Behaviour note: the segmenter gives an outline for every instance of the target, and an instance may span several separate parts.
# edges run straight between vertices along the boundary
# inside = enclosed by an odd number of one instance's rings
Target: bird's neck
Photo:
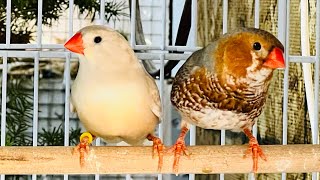
[[[118,73],[124,72],[128,72],[135,69],[139,68],[140,65],[138,59],[133,55],[124,53],[120,54],[116,53],[116,54],[112,53],[108,53],[102,54],[97,53],[88,57],[80,56],[80,68],[79,70],[83,69],[83,71],[90,71],[103,73],[116,72],[120,72]]]
[[[273,72],[273,70],[265,68],[263,68],[258,70],[252,71],[248,70],[247,76],[243,77],[235,77],[229,74],[225,74],[219,77],[217,77],[221,83],[222,81],[222,86],[229,87],[236,87],[241,88],[241,91],[256,95],[258,95],[265,94],[268,90],[268,88],[270,84]]]
[[[141,70],[141,66],[137,60],[130,63],[124,64],[120,62],[115,62],[109,61],[109,59],[102,63],[98,63],[91,61],[88,59],[81,58],[78,73],[76,78],[75,81],[84,81],[88,84],[95,83],[95,82],[104,83],[114,81],[112,80],[117,79],[117,82],[122,83],[126,83],[131,81],[143,73],[144,73],[142,68]]]

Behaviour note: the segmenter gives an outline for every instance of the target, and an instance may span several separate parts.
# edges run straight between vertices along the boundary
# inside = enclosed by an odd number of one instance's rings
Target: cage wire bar
[[[105,0],[100,0],[100,18],[98,22],[98,24],[103,25],[105,24]],[[100,138],[96,138],[95,142],[95,146],[100,146],[101,144],[101,140]],[[100,175],[99,174],[95,174],[95,180],[99,180],[100,179]]]
[[[314,134],[312,141],[313,144],[319,144],[319,129],[318,131],[319,125],[319,78],[320,62],[319,64],[320,58],[319,60],[320,47],[319,42],[320,44],[320,0],[317,0],[316,3],[316,46],[315,44],[316,50],[316,59],[314,67],[315,67],[314,78],[314,104],[315,102],[314,111],[314,121],[313,136]],[[315,180],[319,179],[319,174],[318,172],[312,174],[312,179]]]
[[[304,63],[302,64],[304,80],[306,94],[307,104],[312,134],[312,143],[314,144],[318,144],[317,139],[318,133],[316,129],[314,128],[317,126],[317,122],[314,118],[315,109],[313,108],[315,105],[314,99],[315,95],[314,93],[312,77],[311,64],[309,63]],[[310,34],[309,33],[309,21],[308,19],[309,15],[308,6],[308,2],[306,1],[301,1],[300,4],[300,9],[301,18],[300,16],[301,30],[301,55],[304,56],[310,56],[310,43],[309,39]],[[315,180],[317,179],[318,173],[313,171],[312,175],[312,179]]]
[[[285,58],[286,60],[289,55],[289,33],[288,33],[290,25],[290,0],[286,0],[284,1],[278,1],[278,39],[284,44],[285,52]],[[288,125],[288,114],[287,116],[288,110],[288,95],[289,83],[288,85],[289,77],[289,61],[284,62],[286,65],[284,74],[283,85],[284,92],[283,99],[283,130],[282,143],[283,145],[287,145],[287,139],[288,131],[287,133]],[[282,180],[286,179],[287,175],[286,173],[282,173],[281,176]]]
[[[7,87],[7,71],[8,63],[7,65],[8,57],[6,53],[2,56],[3,61],[2,72],[2,88],[1,105],[1,146],[5,146],[6,134],[6,105]],[[1,180],[3,180],[5,179],[5,175],[1,174]]]
[[[69,139],[70,119],[70,83],[71,79],[70,74],[70,66],[71,52],[67,52],[65,55],[66,62],[65,63],[64,75],[63,80],[65,88],[65,101],[64,112],[65,110],[64,119],[64,146],[69,146]],[[72,37],[73,33],[73,10],[74,0],[69,0],[69,6],[68,13],[69,11],[68,17],[69,15],[68,22],[68,34],[69,38]],[[63,175],[64,180],[68,180],[69,178],[70,177],[66,174]]]
[[[254,14],[254,26],[255,28],[259,28],[260,18],[259,20],[260,10],[260,2],[259,0],[255,0],[255,2],[254,9],[255,7]],[[252,133],[254,137],[257,137],[258,131],[257,125],[259,122],[257,121],[254,125],[252,129]],[[250,173],[249,175],[249,179],[252,180],[256,179],[255,178],[255,177],[254,173]]]
[[[166,113],[167,115],[167,110],[164,106],[165,98],[165,93],[164,95],[165,89],[165,77],[164,72],[165,58],[164,53],[162,53],[159,55],[160,63],[160,91],[161,107],[162,111],[161,112],[161,122],[158,127],[158,137],[164,141],[164,119]],[[162,20],[161,18],[162,29],[161,34],[162,40],[160,46],[162,52],[164,52],[166,44],[166,33],[167,25],[166,27],[167,19],[167,10],[166,12],[167,6],[167,0],[163,0],[161,4],[161,12]],[[158,174],[158,180],[162,180],[164,176],[162,174]]]
[[[164,92],[165,88],[164,75],[164,59],[165,61],[164,55],[162,52],[159,56],[160,62],[160,95],[161,102],[164,102]],[[164,139],[163,128],[163,121],[164,121],[163,117],[165,117],[164,115],[166,112],[166,108],[165,108],[163,103],[161,103],[161,110],[162,108],[161,115],[161,122],[158,127],[158,137],[163,141]],[[162,174],[158,174],[158,180],[162,180],[163,179],[163,175]],[[164,35],[163,37],[165,38]],[[163,42],[165,42],[164,40]]]
[[[70,88],[70,60],[76,56],[67,51],[63,52],[49,52],[42,49],[64,49],[62,44],[42,44],[42,10],[43,0],[38,0],[38,15],[37,19],[38,23],[36,44],[10,44],[11,30],[10,31],[11,18],[11,0],[7,0],[6,9],[6,43],[0,45],[0,55],[3,59],[2,70],[1,123],[1,146],[5,146],[6,130],[6,112],[8,57],[29,57],[34,58],[34,77],[33,84],[34,88],[33,115],[33,146],[37,146],[38,120],[38,111],[39,107],[38,103],[39,97],[38,91],[39,85],[39,62],[40,58],[57,58],[55,57],[65,58],[64,82],[65,86],[65,124],[64,145],[69,146],[69,130],[70,126],[69,121],[70,116],[69,112]],[[283,131],[282,144],[287,145],[288,105],[288,94],[289,62],[300,63],[314,63],[315,70],[314,75],[314,120],[312,130],[312,144],[319,144],[318,139],[318,134],[319,92],[319,71],[320,65],[319,61],[320,55],[320,0],[316,1],[316,56],[289,56],[289,46],[290,0],[278,1],[278,38],[285,46],[285,50],[286,68],[284,74],[284,80],[283,84],[284,88],[283,105]],[[160,94],[163,102],[164,82],[164,70],[163,68],[165,60],[185,60],[190,54],[167,54],[166,51],[173,50],[177,51],[192,52],[199,49],[196,45],[197,31],[196,22],[197,14],[197,0],[192,0],[192,13],[190,37],[194,38],[192,44],[188,46],[176,46],[166,45],[166,18],[162,19],[162,41],[160,46],[150,45],[136,45],[135,37],[136,9],[136,0],[132,0],[131,9],[131,30],[130,43],[133,48],[137,50],[160,50],[161,53],[150,52],[146,53],[137,53],[138,58],[145,60],[151,60],[156,59],[160,60]],[[227,33],[228,0],[223,0],[223,33]],[[255,13],[254,26],[259,28],[259,20],[260,0],[255,0]],[[73,8],[69,8],[69,17],[68,21],[69,37],[73,36]],[[101,0],[100,24],[104,24],[105,0]],[[195,145],[195,131],[190,128],[190,145]],[[167,1],[163,1],[162,5],[162,16],[166,17],[166,13]],[[225,132],[221,130],[221,145],[225,145]],[[159,137],[163,139],[163,128],[161,124],[159,126]],[[73,7],[75,1],[69,0],[69,7]],[[312,179],[318,179],[317,173],[313,173]],[[194,179],[194,175],[189,174],[189,180]],[[282,179],[286,179],[286,173],[282,173]],[[5,175],[1,174],[0,179],[5,180]],[[224,175],[220,173],[220,179],[224,179]],[[125,179],[131,179],[131,175],[127,175]],[[36,175],[32,175],[32,179],[37,179]],[[68,175],[64,175],[64,179],[68,179]],[[95,179],[99,179],[99,175],[95,175]],[[162,175],[158,175],[158,179],[162,179]],[[26,49],[33,49],[28,52],[24,51]],[[254,133],[256,136],[256,129]]]
[[[7,93],[7,79],[8,59],[7,52],[3,57],[3,61],[2,80],[2,86],[1,109],[1,146],[5,146],[6,136],[6,105],[7,97],[6,99]],[[10,25],[11,23],[11,0],[7,0],[6,9],[6,46],[8,46],[10,45],[11,29]],[[0,178],[2,180],[4,180],[5,179],[5,175],[1,173]]]
[[[33,97],[34,95],[33,104],[33,134],[32,136],[33,146],[37,146],[38,140],[38,101],[39,73],[39,51],[34,58],[34,78],[33,76],[34,84],[34,88]],[[37,47],[39,48],[41,47],[42,39],[42,10],[43,2],[42,0],[38,0],[38,4],[37,25],[37,40],[36,38]],[[32,180],[36,180],[37,178],[36,174],[32,174]]]
[[[222,10],[223,14],[223,27],[222,25],[223,31],[222,29],[223,34],[227,33],[228,25],[228,0],[223,0],[223,12]],[[223,129],[222,128],[220,135],[221,133],[220,141],[220,145],[225,145],[226,137],[226,131]],[[224,180],[224,174],[220,174],[219,176],[220,180]]]
[[[191,40],[190,47],[195,48],[197,43],[197,0],[192,0],[191,3],[191,25],[189,37],[193,38],[189,40]],[[195,125],[191,125],[190,128],[190,132],[189,136],[190,142],[190,146],[192,146],[196,145],[196,127]],[[189,180],[194,180],[195,178],[195,174],[189,174]]]

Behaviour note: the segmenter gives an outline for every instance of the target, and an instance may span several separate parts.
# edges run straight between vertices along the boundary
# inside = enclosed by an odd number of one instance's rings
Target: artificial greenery
[[[38,0],[11,0],[11,43],[29,43],[32,38],[37,25],[38,4]],[[67,10],[69,7],[69,0],[43,0],[42,13],[42,24],[51,27],[53,22],[58,20]],[[95,0],[74,0],[74,6],[78,8],[80,13],[88,17],[93,21],[96,13],[100,11],[100,3]],[[118,1],[114,0],[111,2],[105,2],[105,18],[108,23],[113,18],[118,20],[120,16],[129,16],[122,11],[127,8],[124,1]],[[5,43],[5,29],[6,17],[6,6],[7,0],[0,0],[0,43]]]
[[[7,84],[6,123],[6,146],[28,146],[32,145],[32,133],[33,107],[33,97],[31,92],[26,88],[26,84],[31,83],[30,79],[23,78],[19,79],[9,78]],[[63,126],[61,123],[58,127],[54,127],[50,130],[42,129],[38,134],[38,146],[64,146],[64,131]],[[78,129],[71,129],[69,135],[69,144],[74,145],[78,143],[81,129],[77,128]]]
[[[6,126],[7,130],[6,135],[6,146],[13,146],[32,145],[32,138],[27,131],[31,128],[32,124],[33,110],[32,95],[27,92],[22,86],[22,80],[14,79],[9,79],[7,85],[7,100],[6,107],[7,105],[6,112]]]

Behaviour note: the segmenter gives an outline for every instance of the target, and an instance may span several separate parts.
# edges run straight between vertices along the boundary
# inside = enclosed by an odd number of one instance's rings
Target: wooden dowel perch
[[[91,151],[86,157],[86,166],[81,168],[79,162],[79,154],[72,155],[73,147],[16,147],[0,147],[0,174],[93,174],[97,173],[106,174],[134,174],[138,173],[142,174],[157,173],[157,156],[152,160],[152,147],[90,147]],[[244,145],[242,146],[197,146],[189,147],[189,152],[192,153],[189,160],[185,155],[180,159],[179,173],[194,173],[198,174],[213,173],[249,173],[252,168],[252,161],[251,157],[243,159],[243,155],[248,146]],[[262,146],[268,161],[259,160],[259,168],[258,173],[303,172],[307,172],[320,171],[320,145],[289,145],[285,146],[277,145],[272,146]],[[165,153],[163,167],[161,173],[172,173],[173,154],[169,153]]]

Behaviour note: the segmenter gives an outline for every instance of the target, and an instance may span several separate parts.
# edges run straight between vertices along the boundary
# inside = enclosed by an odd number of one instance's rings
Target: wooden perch
[[[86,158],[86,166],[82,169],[79,164],[79,154],[72,155],[73,147],[0,147],[0,174],[93,174],[97,173],[106,174],[142,174],[157,173],[157,156],[152,160],[152,147],[91,147],[91,151]],[[243,155],[248,146],[242,145],[240,146],[194,146],[187,148],[191,154],[190,159],[185,156],[181,156],[179,171],[180,174],[189,173],[203,174],[210,173],[249,173],[252,168],[252,158],[250,157],[243,159]],[[259,173],[304,172],[320,171],[320,145],[289,145],[285,146],[277,145],[272,146],[262,146],[268,160],[266,161],[259,159]],[[161,173],[172,173],[173,154],[169,153],[165,153],[163,167]]]

